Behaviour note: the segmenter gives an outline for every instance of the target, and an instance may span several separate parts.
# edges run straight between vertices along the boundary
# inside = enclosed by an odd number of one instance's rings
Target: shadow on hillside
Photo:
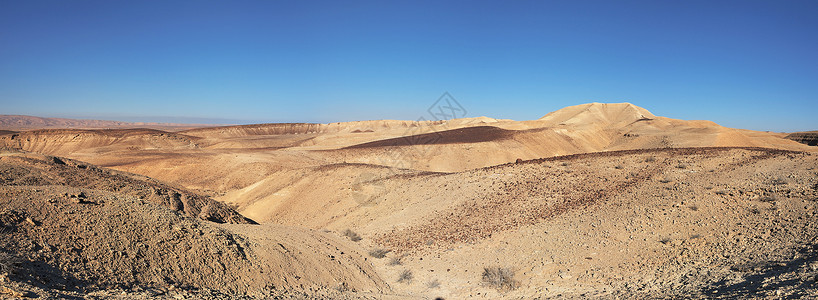
[[[793,291],[788,295],[780,295],[781,299],[800,299],[807,296],[806,290],[818,288],[818,270],[812,270],[812,264],[818,262],[818,244],[810,244],[798,250],[800,257],[789,261],[773,262],[765,262],[733,266],[731,269],[736,272],[746,272],[755,273],[745,277],[745,280],[739,283],[729,284],[725,281],[716,282],[702,292],[703,296],[710,298],[744,298],[763,297],[776,294],[779,289],[783,291]]]

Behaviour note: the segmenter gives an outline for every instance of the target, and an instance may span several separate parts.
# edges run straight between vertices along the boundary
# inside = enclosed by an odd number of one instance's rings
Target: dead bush
[[[411,282],[413,278],[413,275],[411,271],[407,269],[404,269],[400,274],[398,280],[398,282]]]
[[[386,254],[390,252],[390,250],[384,249],[374,249],[369,251],[369,255],[375,258],[383,258],[387,255]]]
[[[388,265],[393,266],[397,265],[401,265],[402,263],[401,258],[396,256],[397,257],[392,257],[389,262]]]
[[[774,179],[769,182],[773,185],[782,185],[787,184],[787,180],[785,178],[781,177],[778,177]]]
[[[516,283],[514,280],[514,271],[509,268],[507,268],[496,266],[491,267],[485,267],[482,276],[482,281],[487,285],[495,288],[499,290],[508,290],[512,289],[516,287]]]
[[[347,229],[342,232],[342,236],[344,236],[355,242],[360,241],[362,238],[356,233],[349,229]]]
[[[765,195],[759,198],[758,200],[762,202],[774,202],[778,199],[777,198],[774,194],[768,194],[770,195]]]
[[[0,252],[0,274],[13,274],[17,269],[20,263],[21,262],[19,258],[13,255],[8,253]]]

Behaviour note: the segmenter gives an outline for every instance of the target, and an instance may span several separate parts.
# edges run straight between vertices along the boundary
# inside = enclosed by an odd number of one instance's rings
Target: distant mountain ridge
[[[115,128],[119,129],[126,128],[144,128],[168,130],[181,130],[204,127],[223,126],[222,124],[194,124],[172,123],[144,122],[129,122],[106,120],[82,119],[56,118],[52,118],[22,115],[0,115],[0,129],[5,130],[24,130],[39,129],[62,128],[85,129],[104,129]]]

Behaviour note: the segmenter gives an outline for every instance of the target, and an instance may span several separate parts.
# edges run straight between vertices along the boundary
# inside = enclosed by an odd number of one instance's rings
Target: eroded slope
[[[6,153],[0,159],[3,177],[0,186],[0,253],[17,257],[21,262],[2,286],[26,290],[43,297],[65,297],[79,293],[96,293],[118,288],[127,294],[148,289],[157,296],[176,291],[212,291],[227,298],[243,295],[256,295],[262,298],[289,294],[309,296],[322,295],[344,298],[359,292],[385,293],[389,289],[358,250],[331,234],[301,228],[278,225],[218,224],[203,219],[222,218],[226,221],[247,221],[240,215],[212,208],[222,204],[206,199],[203,210],[210,210],[209,217],[201,217],[204,212],[188,213],[191,209],[174,210],[165,203],[141,194],[147,191],[185,192],[151,180],[99,168],[76,161],[34,154]],[[194,194],[182,195],[200,202],[204,199]]]

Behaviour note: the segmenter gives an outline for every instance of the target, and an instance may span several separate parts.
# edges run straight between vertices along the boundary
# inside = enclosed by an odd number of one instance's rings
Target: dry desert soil
[[[206,127],[130,128],[133,124],[0,117],[0,186],[0,298],[133,299],[597,299],[756,298],[785,299],[818,298],[818,148],[814,147],[814,132],[788,134],[727,128],[712,122],[678,120],[652,115],[648,110],[626,103],[591,103],[564,108],[531,121],[500,120],[485,117],[422,122],[389,120],[321,124],[299,123]]]

